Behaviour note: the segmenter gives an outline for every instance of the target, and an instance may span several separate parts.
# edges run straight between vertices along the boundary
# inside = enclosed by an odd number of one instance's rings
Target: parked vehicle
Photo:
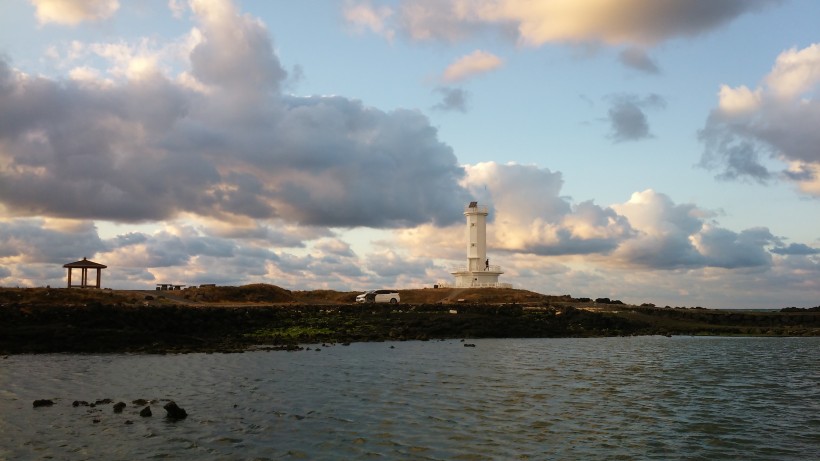
[[[394,304],[400,302],[400,294],[395,290],[382,289],[378,290],[372,290],[361,294],[356,297],[356,303],[366,303],[364,302],[372,303],[387,302]]]

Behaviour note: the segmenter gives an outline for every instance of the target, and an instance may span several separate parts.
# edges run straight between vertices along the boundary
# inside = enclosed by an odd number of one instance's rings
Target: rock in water
[[[55,403],[51,400],[45,399],[42,399],[38,400],[34,400],[33,402],[33,406],[34,408],[47,406],[51,406]]]
[[[175,402],[172,401],[166,404],[162,407],[166,410],[167,414],[167,418],[174,419],[183,419],[187,417],[187,413],[184,409],[179,407]]]
[[[119,402],[113,406],[113,411],[116,413],[121,413],[126,406],[127,405],[123,402]]]
[[[150,406],[148,406],[144,408],[139,413],[141,417],[150,417],[152,416],[152,412]]]

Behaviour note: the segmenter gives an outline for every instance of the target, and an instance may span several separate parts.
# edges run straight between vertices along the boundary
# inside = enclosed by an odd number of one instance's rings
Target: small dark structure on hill
[[[67,276],[67,288],[77,287],[80,288],[100,288],[101,280],[101,270],[108,267],[105,265],[88,260],[85,257],[80,261],[64,264],[63,267],[68,269]],[[81,279],[80,284],[72,285],[72,273],[73,269],[81,269]],[[88,277],[88,269],[96,269],[96,284],[89,284]]]
[[[187,285],[181,284],[163,284],[160,283],[156,284],[156,291],[165,290],[181,290]]]

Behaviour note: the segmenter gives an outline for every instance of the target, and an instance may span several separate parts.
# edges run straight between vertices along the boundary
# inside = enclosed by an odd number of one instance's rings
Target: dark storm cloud
[[[441,96],[442,100],[432,108],[432,109],[443,111],[451,111],[466,112],[467,106],[466,108],[468,93],[464,90],[459,88],[443,87],[435,88],[435,92]]]
[[[626,66],[649,74],[659,74],[660,70],[656,63],[648,55],[645,50],[635,47],[631,47],[621,51],[618,58],[621,63]]]
[[[110,86],[93,82],[63,81],[25,75],[0,59],[0,201],[12,216],[51,216],[131,222],[165,220],[187,212],[228,222],[237,218],[274,219],[316,226],[366,226],[387,228],[430,222],[447,224],[458,218],[467,193],[457,184],[464,174],[451,148],[439,141],[436,131],[421,113],[408,110],[385,112],[342,97],[283,97],[279,89],[287,74],[278,62],[266,29],[260,22],[235,12],[211,11],[205,2],[193,6],[200,20],[202,39],[190,52],[191,74],[207,91],[196,91],[155,71]]]

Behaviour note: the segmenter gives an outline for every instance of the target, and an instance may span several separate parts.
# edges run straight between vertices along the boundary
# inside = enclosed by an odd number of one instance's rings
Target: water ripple
[[[134,355],[58,355],[12,356],[3,361],[0,385],[0,459],[56,458],[69,460],[112,459],[414,459],[427,460],[564,459],[801,460],[816,457],[820,441],[820,338],[644,338],[501,340],[475,340],[476,348],[465,348],[457,341],[354,344],[347,347],[322,347],[322,353],[253,352],[244,354]],[[189,418],[175,422],[163,418],[162,404],[172,399],[188,410]],[[122,414],[114,413],[111,404],[72,407],[73,400],[93,402],[105,398],[128,403]],[[142,419],[133,399],[149,399],[155,416]],[[54,406],[32,409],[32,400],[52,398]]]

